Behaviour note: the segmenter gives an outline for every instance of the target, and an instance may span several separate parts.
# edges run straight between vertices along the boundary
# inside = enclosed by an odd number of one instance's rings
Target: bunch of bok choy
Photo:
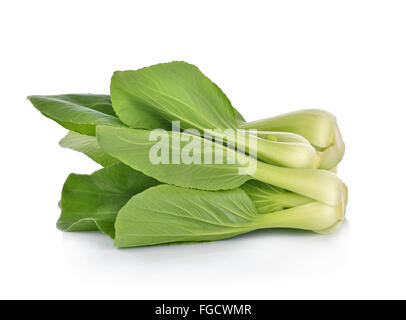
[[[111,237],[117,247],[126,247],[221,240],[262,228],[295,228],[321,233],[330,233],[343,222],[347,201],[347,188],[336,174],[337,166],[344,156],[344,143],[335,117],[327,111],[314,109],[297,111],[247,123],[241,114],[233,107],[225,94],[194,65],[176,61],[152,66],[134,71],[116,71],[111,80],[110,95],[72,94],[28,97],[32,104],[44,115],[70,131],[60,142],[61,146],[83,153],[104,167],[89,175],[70,174],[63,187],[60,203],[61,213],[56,226],[62,231],[84,231],[99,230]]]

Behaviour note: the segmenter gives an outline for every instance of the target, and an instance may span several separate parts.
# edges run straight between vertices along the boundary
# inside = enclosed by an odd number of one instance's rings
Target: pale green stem
[[[333,232],[339,228],[343,222],[343,220],[342,222],[341,220],[337,222],[333,225],[325,229],[321,230],[312,230],[315,232],[321,234],[329,234]]]
[[[342,159],[344,155],[345,149],[345,145],[343,140],[339,129],[337,123],[334,128],[334,139],[333,144],[324,150],[323,149],[322,154],[320,168],[329,170],[337,166],[338,164]]]
[[[342,205],[346,201],[347,195],[347,190],[345,184],[334,173],[325,170],[309,169],[303,169],[283,168],[267,164],[257,160],[257,168],[255,173],[251,175],[255,179],[298,193],[311,198],[332,206]]]
[[[273,141],[284,142],[293,142],[306,144],[310,144],[310,142],[302,136],[301,135],[289,132],[285,132],[265,131],[258,131],[257,133],[259,137]]]
[[[307,139],[312,145],[323,148],[329,147],[333,142],[333,128],[336,122],[336,118],[330,113],[326,111],[317,109],[311,109],[307,110],[302,110],[281,115],[265,119],[249,122],[242,122],[238,125],[243,129],[256,129],[259,131],[275,131],[292,132],[301,135]]]
[[[291,228],[315,231],[322,230],[330,231],[327,229],[331,228],[343,219],[343,215],[340,207],[329,206],[316,201],[311,203],[300,206],[271,213],[258,215],[255,219],[254,225],[258,228]]]
[[[316,151],[310,144],[291,142],[282,142],[269,140],[244,132],[233,131],[233,134],[226,131],[220,132],[213,130],[205,130],[214,137],[219,137],[224,140],[227,139],[227,142],[248,154],[253,155],[264,162],[290,168],[315,168],[318,163],[318,159]],[[250,139],[255,139],[256,146],[250,144]]]
[[[275,211],[298,206],[306,204],[315,201],[312,199],[299,194],[284,190],[262,182],[254,180],[251,180],[240,187],[248,194],[248,195],[253,202],[259,214],[260,213],[268,213],[271,211]]]
[[[328,170],[336,174],[338,173],[338,166],[334,166],[336,167],[330,169]]]

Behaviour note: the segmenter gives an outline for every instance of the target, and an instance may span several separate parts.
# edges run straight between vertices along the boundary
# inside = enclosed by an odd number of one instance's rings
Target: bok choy
[[[133,197],[119,212],[115,226],[116,230],[115,245],[119,247],[128,247],[152,245],[166,243],[197,242],[219,240],[229,238],[258,229],[271,228],[294,228],[319,232],[332,227],[343,219],[343,214],[339,208],[326,205],[315,201],[288,209],[269,213],[259,214],[249,196],[240,189],[213,192],[181,188],[167,185],[161,185],[149,189]]]
[[[128,71],[116,71],[111,79],[110,95],[88,94],[36,95],[27,97],[39,112],[69,130],[59,145],[82,153],[103,167],[90,175],[70,174],[63,187],[60,204],[61,212],[56,226],[63,231],[101,231],[113,239],[116,247],[125,247],[202,242],[226,239],[259,229],[270,228],[295,228],[324,234],[334,231],[344,220],[348,195],[346,186],[335,173],[345,151],[345,145],[335,116],[327,111],[316,109],[301,110],[254,121],[248,123],[238,110],[234,108],[224,92],[195,66],[182,61],[176,61]]]

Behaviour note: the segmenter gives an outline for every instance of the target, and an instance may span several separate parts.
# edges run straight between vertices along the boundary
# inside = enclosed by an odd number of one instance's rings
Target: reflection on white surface
[[[63,238],[64,253],[71,270],[81,283],[92,285],[113,284],[117,287],[137,288],[137,292],[146,286],[150,289],[156,286],[163,294],[173,286],[184,288],[234,286],[240,284],[261,285],[284,280],[316,277],[336,272],[346,264],[350,231],[349,223],[345,221],[339,230],[329,235],[320,235],[308,232],[292,230],[261,230],[228,240],[190,245],[144,247],[128,249],[113,248],[111,239],[98,232],[76,233],[64,233]]]

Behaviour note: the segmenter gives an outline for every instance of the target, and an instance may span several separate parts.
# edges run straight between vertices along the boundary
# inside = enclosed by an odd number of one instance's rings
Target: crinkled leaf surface
[[[96,162],[105,167],[118,162],[120,161],[110,156],[102,150],[98,144],[95,136],[91,136],[80,134],[76,132],[70,131],[59,143],[62,147],[71,149],[83,153]]]
[[[47,117],[57,122],[64,127],[72,131],[88,135],[95,135],[95,126],[100,125],[125,126],[115,114],[110,101],[110,96],[106,95],[90,94],[67,94],[63,95],[51,95],[47,96],[39,95],[29,96],[28,98],[34,106],[36,108]]]
[[[225,94],[195,66],[184,62],[176,61],[175,62],[159,64],[134,71],[116,71],[112,78],[110,92],[115,112],[124,123],[133,128],[153,129],[158,128],[171,129],[170,121],[180,121],[180,127],[184,129],[195,128],[201,130],[207,128],[211,129],[222,128],[237,128],[239,120],[243,120],[241,115],[234,109]]]
[[[151,245],[169,243],[211,241],[229,238],[255,229],[253,223],[257,214],[255,207],[245,192],[240,189],[213,192],[189,189],[166,185],[161,185],[149,189],[133,197],[119,212],[115,226],[116,230],[115,245],[119,247],[127,247]]]
[[[244,167],[238,164],[237,160],[235,164],[226,164],[226,160],[227,150],[234,152],[237,156],[246,157],[239,153],[213,142],[205,145],[202,138],[197,136],[190,136],[201,141],[201,147],[198,151],[198,156],[201,160],[202,164],[186,164],[181,161],[177,164],[171,161],[169,164],[153,164],[150,159],[149,155],[151,147],[155,145],[156,141],[150,141],[150,130],[111,127],[107,126],[101,126],[97,128],[97,134],[98,142],[102,149],[111,156],[118,159],[122,162],[135,169],[162,182],[179,186],[210,190],[234,189],[252,178],[246,175],[239,175],[239,168]],[[223,150],[223,164],[203,164],[205,154],[214,157],[216,149]],[[179,145],[173,145],[172,140],[174,137],[172,132],[168,132],[169,136],[169,142],[168,146],[172,156],[174,152],[180,152],[188,142],[182,140]],[[188,136],[184,132],[184,136]]]
[[[62,209],[60,217],[57,223],[57,227],[64,231],[83,231],[100,230],[114,239],[114,225],[116,218],[118,212],[132,196],[152,186],[159,184],[159,182],[121,163],[117,163],[105,168],[99,170],[90,175],[72,174],[68,177],[64,185],[60,204]]]

